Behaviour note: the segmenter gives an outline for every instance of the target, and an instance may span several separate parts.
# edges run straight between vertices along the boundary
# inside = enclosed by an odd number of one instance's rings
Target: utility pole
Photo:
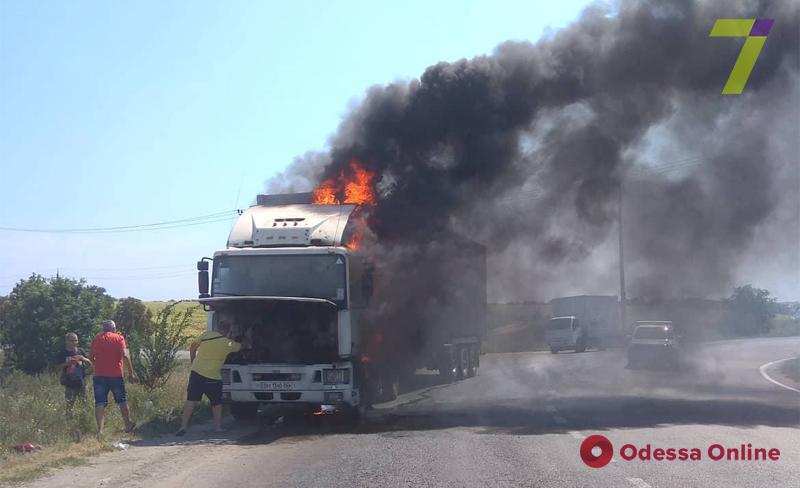
[[[618,229],[619,251],[619,263],[620,297],[620,309],[621,327],[622,331],[627,332],[626,305],[626,294],[624,266],[623,239],[623,182],[621,178],[619,185],[618,198]]]

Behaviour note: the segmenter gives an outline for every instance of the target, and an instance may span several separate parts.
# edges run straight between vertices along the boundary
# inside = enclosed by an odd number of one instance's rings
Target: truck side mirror
[[[198,278],[198,286],[199,298],[209,298],[209,275],[208,268],[209,268],[207,258],[203,258],[203,259],[197,262]]]

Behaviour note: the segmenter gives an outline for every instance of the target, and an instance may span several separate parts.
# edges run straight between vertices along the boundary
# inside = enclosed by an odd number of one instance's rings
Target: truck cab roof
[[[293,198],[270,199],[260,195],[259,204],[247,209],[239,216],[230,233],[227,244],[229,248],[290,247],[331,246],[341,246],[347,225],[356,205],[319,205],[310,203],[310,198],[302,204],[307,194],[280,195]]]

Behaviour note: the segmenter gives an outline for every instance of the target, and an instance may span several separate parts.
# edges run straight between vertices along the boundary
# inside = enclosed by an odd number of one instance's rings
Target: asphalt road
[[[537,486],[736,487],[796,486],[800,477],[800,395],[766,380],[758,369],[768,362],[800,355],[800,338],[731,341],[707,344],[692,351],[693,363],[679,372],[626,370],[623,351],[549,354],[524,353],[484,355],[478,377],[452,384],[436,384],[436,376],[420,376],[415,389],[371,412],[366,423],[356,429],[330,419],[290,418],[277,425],[266,419],[257,424],[235,426],[225,438],[208,440],[208,431],[192,432],[186,440],[167,438],[135,446],[126,451],[99,457],[91,465],[58,472],[30,486],[45,488],[67,486],[156,487],[189,486],[193,488],[270,486],[337,487],[370,486]],[[624,444],[653,448],[699,448],[703,458],[698,461],[626,461],[619,452]],[[708,458],[707,448],[715,443],[731,449],[749,443],[755,448],[780,449],[778,461],[715,461]],[[591,434],[602,434],[611,441],[615,455],[607,466],[595,469],[584,465],[578,452],[582,441]]]

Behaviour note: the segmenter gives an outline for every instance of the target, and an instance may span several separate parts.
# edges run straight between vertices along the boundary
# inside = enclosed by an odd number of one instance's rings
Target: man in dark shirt
[[[92,365],[84,350],[78,346],[79,341],[76,333],[72,332],[65,335],[65,349],[60,352],[56,357],[55,364],[60,374],[61,383],[65,388],[65,396],[68,406],[71,407],[77,397],[85,397],[85,384],[86,368]]]

